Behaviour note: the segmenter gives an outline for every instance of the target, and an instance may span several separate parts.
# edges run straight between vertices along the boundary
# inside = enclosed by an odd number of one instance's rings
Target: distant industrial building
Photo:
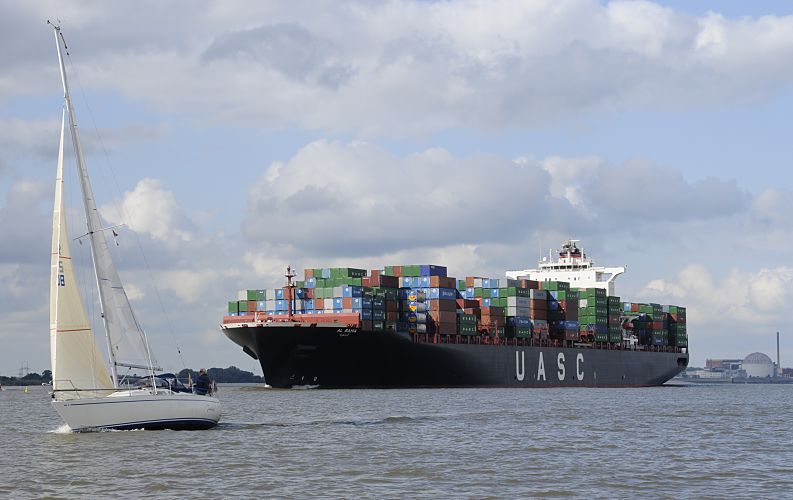
[[[777,363],[764,353],[754,352],[742,359],[707,359],[705,369],[688,369],[678,377],[695,381],[708,382],[774,383],[793,383],[793,369],[789,368],[781,369],[779,365],[780,353],[780,341],[779,332],[776,332]]]
[[[689,378],[714,381],[729,381],[735,379],[758,379],[780,377],[793,377],[793,369],[787,369],[777,372],[777,366],[770,357],[763,353],[754,352],[742,359],[706,359],[706,369],[686,370],[685,377]]]
[[[756,352],[748,355],[743,361],[741,366],[742,370],[746,372],[746,377],[754,377],[761,378],[772,377],[776,375],[776,366],[769,356],[760,352]]]

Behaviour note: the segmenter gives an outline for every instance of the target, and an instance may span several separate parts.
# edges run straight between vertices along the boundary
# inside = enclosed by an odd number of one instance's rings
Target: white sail
[[[113,388],[113,383],[106,367],[105,361],[99,352],[92,330],[88,322],[73,272],[63,199],[63,164],[65,112],[62,118],[61,134],[56,177],[53,217],[50,292],[50,325],[51,365],[55,398],[59,400],[64,400],[107,395]]]
[[[71,136],[77,163],[87,221],[88,230],[99,293],[102,315],[108,339],[114,384],[118,385],[118,366],[125,366],[133,368],[149,369],[153,368],[153,360],[150,354],[143,330],[137,322],[113,261],[95,201],[82,151],[77,123],[68,88],[68,83],[60,47],[60,41],[56,30],[56,40],[66,105],[69,116]]]

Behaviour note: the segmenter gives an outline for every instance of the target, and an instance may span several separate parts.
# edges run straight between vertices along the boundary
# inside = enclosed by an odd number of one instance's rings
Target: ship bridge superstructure
[[[539,281],[564,281],[570,283],[571,288],[602,288],[606,290],[608,295],[616,295],[614,283],[617,277],[626,271],[626,266],[612,267],[595,266],[593,261],[587,255],[583,248],[579,246],[580,240],[574,239],[568,239],[557,252],[555,257],[553,248],[549,251],[549,255],[541,258],[536,269],[513,270],[505,272],[507,277],[513,279],[527,279]]]

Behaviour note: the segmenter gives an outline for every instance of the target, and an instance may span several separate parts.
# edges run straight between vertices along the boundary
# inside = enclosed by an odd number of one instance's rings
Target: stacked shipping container
[[[228,316],[269,316],[276,318],[289,315],[289,301],[299,321],[309,321],[303,316],[332,315],[351,315],[363,330],[466,336],[479,335],[502,338],[528,338],[618,343],[622,341],[623,323],[632,328],[642,345],[687,347],[685,307],[621,302],[619,297],[607,297],[604,289],[594,288],[571,290],[568,283],[470,277],[460,281],[448,276],[446,267],[434,265],[401,265],[371,271],[355,268],[331,268],[305,269],[304,280],[296,281],[291,298],[289,288],[247,290],[239,292],[237,300],[228,302]]]

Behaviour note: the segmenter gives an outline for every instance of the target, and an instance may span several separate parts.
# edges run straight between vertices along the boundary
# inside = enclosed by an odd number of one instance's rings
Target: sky
[[[114,250],[121,277],[160,364],[166,369],[232,365],[261,374],[260,367],[218,329],[227,303],[242,289],[280,286],[284,267],[365,267],[415,263],[445,264],[453,276],[503,276],[504,270],[534,267],[539,257],[571,236],[579,239],[598,265],[628,265],[616,288],[622,299],[687,306],[692,366],[702,366],[707,358],[741,358],[756,350],[774,356],[776,331],[782,332],[782,366],[793,366],[793,339],[786,305],[793,303],[793,169],[789,122],[793,106],[793,5],[780,2],[517,1],[259,2],[246,1],[28,2],[0,0],[0,309],[0,375],[16,375],[22,365],[37,373],[49,368],[48,291],[52,206],[62,95],[53,35],[46,19],[60,20],[70,54],[66,61],[86,157],[100,210],[107,224],[123,224]],[[89,312],[100,332],[86,245],[71,245]],[[66,173],[69,225],[76,237],[84,227],[72,159]]]

